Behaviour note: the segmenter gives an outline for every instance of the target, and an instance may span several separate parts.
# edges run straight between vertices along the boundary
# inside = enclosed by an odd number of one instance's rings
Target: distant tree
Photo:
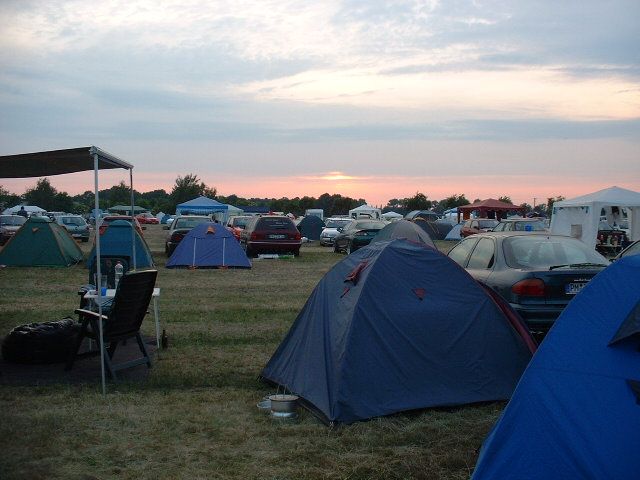
[[[529,213],[533,211],[533,209],[531,205],[527,203],[523,203],[519,205],[519,206],[524,209],[524,212],[522,213],[526,214]]]
[[[178,176],[171,192],[169,196],[170,200],[170,211],[175,211],[176,206],[181,203],[191,200],[200,196],[206,196],[214,199],[218,193],[215,187],[212,189],[208,187],[194,174],[188,174],[183,177]]]
[[[131,191],[130,187],[125,184],[123,180],[117,185],[113,186],[105,192],[100,193],[104,195],[110,206],[121,205],[131,205]],[[134,191],[134,199],[135,197],[137,192]]]
[[[0,187],[0,212],[7,208],[17,205],[21,200],[20,196],[13,194],[1,186]]]
[[[554,197],[548,197],[547,199],[546,208],[546,212],[545,212],[549,217],[552,215],[552,211],[553,203],[565,200],[565,196],[558,196]]]
[[[426,210],[431,208],[432,202],[428,200],[426,195],[417,191],[413,197],[406,198],[401,201],[401,203],[404,207],[405,211],[409,212],[415,210]]]
[[[456,207],[469,204],[470,203],[464,194],[454,194],[438,202],[438,210],[444,211]]]
[[[48,211],[55,211],[55,198],[58,192],[50,183],[47,178],[42,178],[37,181],[35,186],[27,189],[24,195],[25,202],[30,205],[35,205]]]
[[[506,203],[513,204],[513,203],[510,197],[508,196],[502,196],[498,198],[498,202],[499,201]]]

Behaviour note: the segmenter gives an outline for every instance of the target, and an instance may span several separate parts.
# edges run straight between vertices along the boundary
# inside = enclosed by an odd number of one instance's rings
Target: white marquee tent
[[[554,203],[550,229],[553,234],[571,235],[578,238],[591,247],[595,248],[601,215],[606,216],[609,224],[619,223],[622,219],[622,207],[626,210],[629,223],[630,240],[640,239],[640,193],[614,186],[579,197]]]

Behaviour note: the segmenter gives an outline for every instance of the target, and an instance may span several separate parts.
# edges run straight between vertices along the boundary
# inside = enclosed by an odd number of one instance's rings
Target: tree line
[[[317,198],[309,196],[291,198],[243,198],[234,194],[227,196],[218,195],[216,187],[209,187],[194,174],[178,176],[170,192],[160,189],[144,192],[134,191],[134,203],[155,213],[159,212],[174,213],[177,205],[200,196],[205,196],[226,204],[230,204],[239,207],[262,207],[270,210],[301,215],[308,209],[323,209],[325,216],[345,214],[351,209],[366,203],[366,199],[356,199],[338,194],[324,193]],[[94,207],[95,196],[93,191],[86,191],[81,194],[72,196],[65,192],[60,192],[52,186],[48,178],[41,178],[21,195],[17,195],[0,186],[0,211],[23,202],[30,205],[36,205],[48,211],[60,211],[79,214],[89,213]],[[431,200],[425,193],[417,192],[413,196],[400,199],[390,199],[385,206],[380,206],[384,212],[389,211],[405,214],[414,210],[433,210],[439,213],[449,209],[471,203],[463,194],[454,194],[441,200]],[[131,193],[129,188],[123,181],[117,185],[99,191],[100,208],[105,210],[116,205],[131,205]],[[535,211],[546,215],[550,210],[552,203],[565,198],[559,196],[548,198],[546,204],[537,205]],[[531,205],[524,203],[525,211],[530,213],[533,209]],[[499,200],[512,203],[508,196],[500,196]]]

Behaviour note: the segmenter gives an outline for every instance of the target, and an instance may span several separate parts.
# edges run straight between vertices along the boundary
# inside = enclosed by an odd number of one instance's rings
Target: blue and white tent
[[[511,321],[522,321],[505,314],[509,306],[499,304],[462,268],[434,248],[402,239],[374,243],[348,256],[327,273],[315,288],[287,335],[260,374],[264,379],[300,396],[303,404],[327,423],[347,423],[407,410],[506,399],[510,397],[535,348],[524,328],[518,330]]]
[[[568,306],[558,319],[526,370],[511,400],[484,444],[473,476],[474,480],[512,478],[522,479],[638,479],[640,467],[640,254],[620,259],[593,278]]]
[[[224,218],[222,219],[223,223],[226,223],[229,207],[228,205],[227,205],[205,196],[202,196],[177,205],[176,208],[176,214],[181,215],[179,214],[185,215],[189,214],[196,215],[202,215],[219,214],[221,213]]]
[[[221,224],[208,222],[199,225],[192,229],[180,242],[167,262],[166,268],[251,268],[251,264],[244,251],[231,232]]]

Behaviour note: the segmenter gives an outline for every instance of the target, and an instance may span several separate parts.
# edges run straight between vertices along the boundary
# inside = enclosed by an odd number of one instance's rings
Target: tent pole
[[[134,168],[132,168],[128,171],[130,171],[130,179],[131,201],[132,228],[132,248],[133,268],[130,269],[135,271],[137,266],[136,257],[136,247],[135,224],[134,198],[133,179],[132,173]]]
[[[105,362],[104,355],[103,325],[102,318],[102,307],[103,301],[101,279],[101,253],[99,229],[102,221],[99,215],[99,191],[98,176],[99,166],[98,153],[93,151],[94,161],[94,173],[95,193],[94,197],[95,205],[95,231],[96,253],[96,283],[98,306],[99,319],[98,323],[99,327],[99,342],[101,366],[102,393],[106,396]]]

